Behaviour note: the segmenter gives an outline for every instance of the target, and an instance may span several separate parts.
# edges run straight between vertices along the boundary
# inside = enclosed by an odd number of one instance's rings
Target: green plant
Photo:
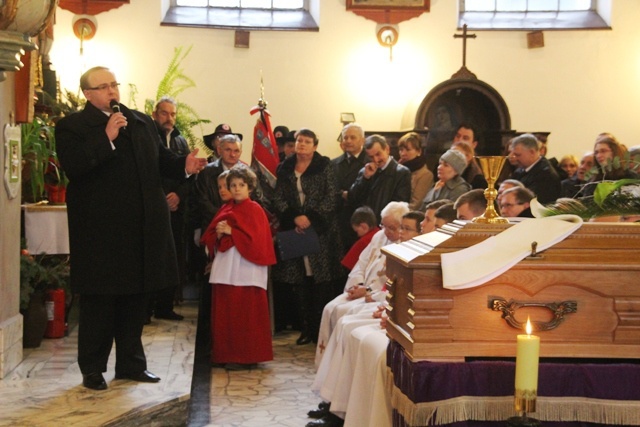
[[[22,249],[20,256],[20,309],[25,311],[28,306],[32,295],[36,292],[42,292],[55,289],[64,289],[67,294],[70,290],[70,284],[69,279],[70,275],[69,260],[69,256],[50,256],[43,254],[35,256],[30,254],[26,249]]]
[[[191,46],[186,50],[182,46],[174,48],[174,55],[169,64],[165,73],[158,86],[155,99],[146,99],[144,109],[146,114],[151,115],[155,106],[155,102],[163,96],[168,96],[176,100],[177,106],[176,127],[189,143],[191,149],[198,148],[210,155],[210,151],[201,138],[196,137],[193,131],[194,127],[210,122],[210,120],[200,118],[196,111],[189,105],[178,100],[178,96],[183,92],[188,89],[197,87],[195,83],[190,77],[186,76],[181,66],[182,62],[188,55],[192,48]],[[137,87],[131,83],[130,88],[130,102],[133,107],[136,108],[135,96],[137,95]]]
[[[54,134],[53,127],[48,125],[42,118],[35,117],[33,122],[23,124],[21,128],[22,138],[22,153],[23,167],[28,173],[28,177],[31,193],[32,201],[36,202],[41,200],[44,191],[45,179],[45,173],[48,169],[51,154],[50,143],[54,138]]]
[[[565,214],[571,214],[579,216],[585,220],[597,217],[616,215],[636,215],[640,214],[640,179],[622,179],[617,181],[605,181],[597,183],[592,183],[587,185],[595,185],[594,195],[578,199],[558,199],[554,204],[546,206],[541,206],[531,210],[535,210],[542,216],[551,216]]]
[[[33,122],[23,124],[21,129],[22,135],[22,158],[24,167],[28,172],[28,180],[31,193],[31,197],[30,201],[37,202],[41,200],[46,186],[59,186],[66,187],[68,180],[60,166],[56,150],[54,126],[51,122],[47,122],[45,118],[35,117]]]

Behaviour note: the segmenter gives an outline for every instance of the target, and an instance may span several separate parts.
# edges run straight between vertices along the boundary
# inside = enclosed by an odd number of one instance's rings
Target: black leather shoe
[[[159,313],[155,314],[155,318],[157,319],[176,320],[183,320],[184,316],[178,314],[173,311],[166,313]]]
[[[305,427],[342,427],[344,424],[344,420],[335,415],[329,412],[327,415],[321,418],[307,423]]]
[[[301,334],[299,338],[296,340],[296,344],[299,345],[304,345],[308,344],[312,341],[311,337]]]
[[[130,374],[116,373],[115,379],[127,379],[139,382],[156,383],[160,381],[159,377],[150,372],[145,370],[135,374]]]
[[[313,410],[308,411],[307,415],[311,418],[318,419],[322,418],[329,414],[329,410],[327,409],[318,408]]]
[[[107,385],[102,374],[100,373],[93,373],[89,374],[83,375],[83,386],[90,389],[95,390],[103,390],[107,389]]]

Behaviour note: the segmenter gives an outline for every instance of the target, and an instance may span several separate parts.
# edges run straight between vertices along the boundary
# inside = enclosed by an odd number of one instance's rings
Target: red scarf
[[[254,201],[248,199],[238,203],[232,200],[223,205],[214,218],[201,238],[201,243],[206,244],[209,251],[213,255],[214,248],[220,252],[224,252],[234,245],[242,257],[255,264],[262,265],[272,265],[276,263],[274,247],[269,223],[262,207]],[[225,234],[218,240],[215,226],[222,221],[226,221],[232,229],[232,235]]]

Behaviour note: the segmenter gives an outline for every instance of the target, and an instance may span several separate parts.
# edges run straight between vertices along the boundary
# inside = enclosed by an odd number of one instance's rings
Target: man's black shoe
[[[318,419],[325,417],[329,413],[328,409],[316,409],[308,411],[307,415],[311,418]]]
[[[178,314],[173,311],[166,313],[156,313],[155,316],[156,319],[178,320],[183,320],[184,316]]]
[[[115,379],[127,379],[139,382],[156,383],[160,381],[159,377],[150,372],[145,370],[135,374],[130,374],[116,373]]]
[[[83,386],[90,389],[95,390],[103,390],[107,389],[107,385],[102,374],[100,373],[93,373],[89,374],[83,375]]]
[[[342,427],[344,424],[344,420],[333,414],[329,412],[327,415],[321,418],[307,423],[305,427]]]
[[[304,345],[308,344],[312,341],[311,337],[308,336],[304,334],[301,334],[299,338],[296,340],[296,344],[299,345]]]
[[[329,414],[330,402],[327,402],[323,401],[318,404],[318,408],[316,409],[311,410],[307,413],[308,417],[316,419],[319,419]]]

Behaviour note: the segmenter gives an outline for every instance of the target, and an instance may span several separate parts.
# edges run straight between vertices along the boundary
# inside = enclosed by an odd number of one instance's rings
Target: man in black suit
[[[182,179],[162,178],[162,184],[170,211],[172,232],[176,251],[179,279],[174,287],[167,288],[156,295],[152,300],[149,309],[149,317],[153,313],[157,319],[182,320],[184,317],[173,310],[174,299],[178,297],[176,290],[180,296],[186,283],[186,239],[185,228],[187,199],[190,189],[191,181]],[[187,142],[176,127],[177,104],[175,100],[165,95],[157,102],[152,115],[162,142],[173,152],[178,155],[188,155],[190,150]]]
[[[358,239],[357,235],[351,226],[351,216],[357,207],[349,203],[348,197],[348,193],[352,185],[355,181],[359,172],[369,160],[364,150],[365,137],[363,128],[359,125],[355,123],[350,123],[345,126],[342,131],[340,145],[343,151],[343,154],[331,160],[337,178],[339,189],[338,200],[338,220],[343,246],[346,252],[353,244]]]
[[[390,148],[383,136],[379,135],[372,135],[366,138],[364,148],[367,155],[371,160],[359,171],[358,176],[348,192],[348,202],[357,207],[367,205],[376,213],[377,221],[381,220],[380,215],[383,208],[391,201],[402,201],[409,202],[411,195],[411,174],[410,170],[396,161],[390,154]]]
[[[161,176],[180,179],[204,169],[205,159],[196,159],[197,150],[186,156],[178,157],[161,143],[156,127],[150,117],[119,104],[120,95],[115,75],[107,67],[94,67],[82,75],[79,83],[87,102],[84,110],[61,119],[56,126],[56,140],[60,161],[69,179],[67,203],[71,257],[71,285],[73,292],[80,294],[78,360],[85,388],[100,390],[108,388],[103,376],[114,339],[116,343],[115,378],[146,382],[157,382],[161,379],[148,371],[141,336],[146,314],[144,307],[148,294],[174,285],[177,281],[177,271],[168,205],[161,184]]]
[[[560,179],[555,169],[545,157],[541,156],[539,148],[539,143],[533,134],[523,134],[513,139],[511,143],[512,150],[511,155],[516,160],[518,168],[514,172],[511,177],[523,183],[525,187],[532,191],[537,197],[538,201],[543,204],[547,204],[555,202],[560,196]]]

